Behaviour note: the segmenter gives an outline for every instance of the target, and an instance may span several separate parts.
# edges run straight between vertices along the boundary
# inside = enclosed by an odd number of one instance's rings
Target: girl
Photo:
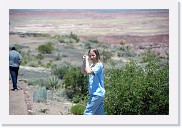
[[[89,99],[86,108],[84,112],[84,115],[104,115],[104,106],[103,104],[105,95],[104,82],[104,72],[102,63],[100,61],[100,57],[99,53],[97,49],[90,49],[88,52],[88,57],[87,55],[83,55],[82,60],[83,58],[82,73],[83,74],[89,74],[89,94]],[[89,66],[89,62],[88,59],[89,57],[92,62],[91,66]]]

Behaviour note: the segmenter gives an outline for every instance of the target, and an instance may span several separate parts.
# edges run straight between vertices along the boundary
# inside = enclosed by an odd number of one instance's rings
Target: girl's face
[[[97,62],[97,57],[94,51],[91,50],[89,54],[89,57],[93,63]]]

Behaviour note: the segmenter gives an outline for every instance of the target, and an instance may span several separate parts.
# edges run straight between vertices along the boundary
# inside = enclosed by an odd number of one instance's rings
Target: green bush
[[[54,65],[51,59],[45,66],[46,68],[50,68]]]
[[[52,66],[51,71],[52,74],[56,76],[60,79],[63,79],[64,76],[68,70],[68,69],[71,65],[69,63],[65,62],[63,63],[59,64],[61,65],[56,65]]]
[[[72,106],[70,111],[75,115],[83,115],[85,107],[86,106],[80,105],[82,104],[78,104],[73,106]]]
[[[43,54],[51,54],[54,48],[51,43],[46,43],[48,44],[38,46],[38,51]]]
[[[40,53],[35,57],[39,60],[43,60],[44,59],[44,55],[41,53]]]
[[[165,59],[160,61],[158,60],[158,56],[154,54],[149,56],[152,53],[148,53],[148,60],[144,62],[146,66],[144,67],[134,61],[132,61],[121,68],[113,68],[106,71],[105,82],[106,90],[107,94],[105,100],[105,108],[106,114],[113,115],[168,115],[169,113],[169,69],[168,60],[166,57]],[[145,55],[144,58],[146,57]]]
[[[88,84],[88,78],[87,74],[86,76],[81,74],[81,67],[71,66],[71,68],[70,66],[64,76],[64,79],[63,84],[65,85],[66,93],[68,97],[68,98],[72,99],[74,96],[79,95],[83,95],[87,94]]]
[[[72,100],[73,103],[77,103],[80,102],[81,98],[81,96],[77,95],[73,97]]]

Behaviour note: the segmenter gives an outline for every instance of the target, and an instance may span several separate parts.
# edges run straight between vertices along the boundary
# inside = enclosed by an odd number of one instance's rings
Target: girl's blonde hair
[[[99,63],[100,61],[100,55],[98,50],[96,49],[89,49],[88,54],[88,56],[90,52],[93,51],[96,55],[96,59]]]

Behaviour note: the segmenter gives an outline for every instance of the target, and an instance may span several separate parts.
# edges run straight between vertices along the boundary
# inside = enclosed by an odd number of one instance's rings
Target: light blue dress
[[[84,113],[84,115],[104,115],[104,103],[103,105],[105,95],[104,80],[104,69],[102,63],[98,63],[95,65],[91,65],[91,68],[94,73],[90,75],[89,76],[89,89],[88,87],[90,97],[85,110]]]

